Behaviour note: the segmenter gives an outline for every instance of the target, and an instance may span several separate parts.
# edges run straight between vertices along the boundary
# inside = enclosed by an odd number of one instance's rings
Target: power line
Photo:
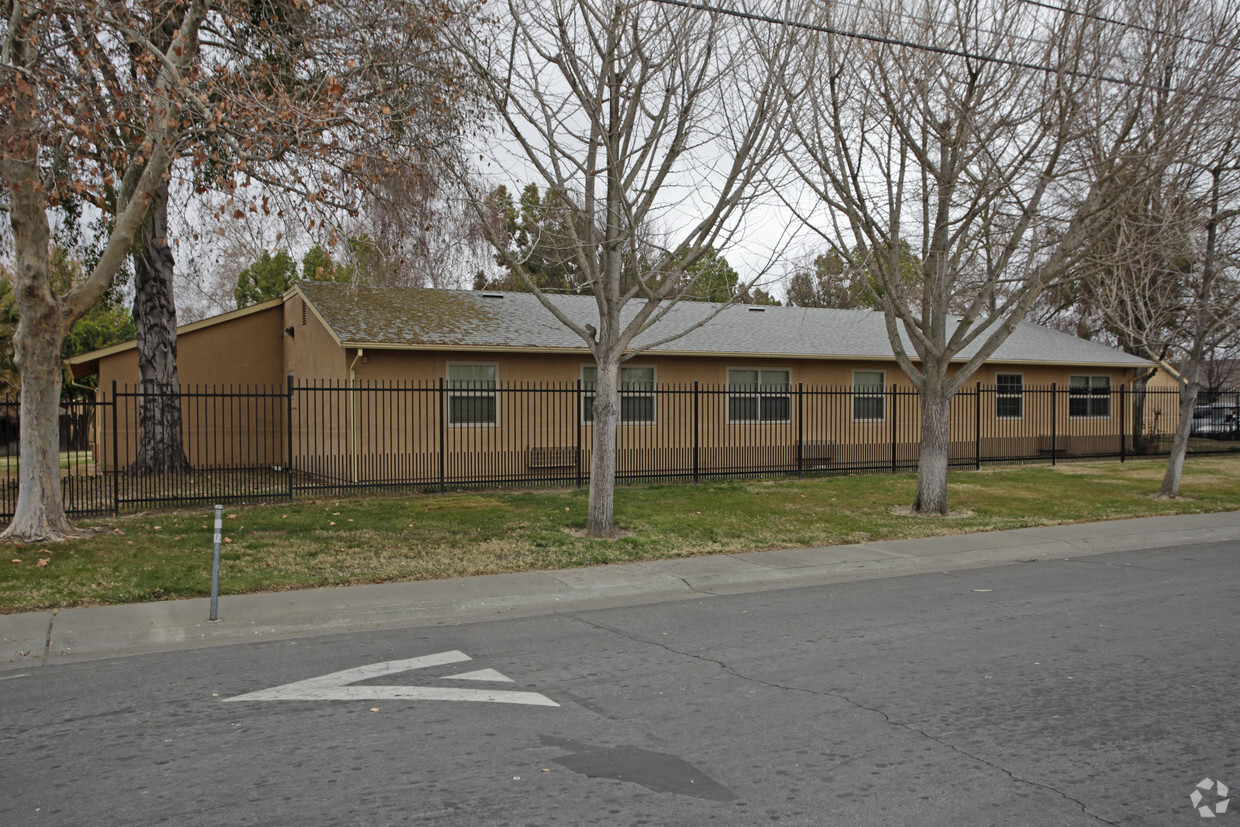
[[[1172,91],[1163,85],[1108,75],[1099,75],[1083,71],[1067,70],[1053,66],[988,55],[885,36],[850,30],[825,25],[792,20],[721,6],[714,6],[690,0],[651,0],[656,3],[774,25],[880,44],[922,51],[1002,66],[1090,79],[1125,86],[1163,92]],[[1224,101],[1240,103],[1239,97],[1208,94],[1203,92],[1199,95]]]
[[[1048,10],[1080,17],[1098,22],[1206,46],[1215,46],[1234,51],[1240,50],[1240,46],[1233,44],[1219,43],[1183,34],[1177,34],[1163,30],[1111,18],[1082,12],[1038,0],[1019,0],[1024,4],[1038,7]],[[975,24],[973,31],[1045,47],[1047,42],[1031,34],[1019,34],[1009,31],[1001,31]],[[906,20],[932,27],[944,27],[943,21],[930,17],[912,13],[903,9],[895,14],[902,20]],[[849,0],[834,0],[832,6],[850,8],[861,12],[867,8],[863,2],[849,2]],[[1102,49],[1097,49],[1098,54],[1105,54],[1123,61],[1123,56],[1116,52],[1106,52]]]
[[[1010,40],[1015,39],[1030,44],[1045,47],[1047,42],[1030,34],[1017,34],[1010,31],[1002,31],[977,25],[973,27],[973,31],[984,34],[1006,38]],[[913,13],[903,9],[898,12],[899,19],[921,24],[929,27],[941,27],[945,24],[935,18]],[[866,10],[865,2],[848,2],[848,0],[834,0],[833,7],[844,7],[862,11]]]
[[[904,21],[910,21],[930,27],[943,27],[943,22],[936,18],[925,14],[920,14],[903,8],[892,15]],[[974,31],[990,35],[1008,37],[1014,37],[1027,42],[1032,42],[1044,45],[1043,41],[1037,39],[1029,35],[1015,35],[1011,32],[998,30],[977,25],[973,27]],[[859,11],[872,11],[863,0],[834,0],[829,4],[834,8],[847,8]]]
[[[1040,0],[1019,0],[1023,3],[1063,13],[1082,17],[1095,21],[1156,35],[1182,40],[1200,45],[1222,47],[1233,51],[1237,49],[1236,45],[1224,44],[1184,34],[1178,34],[1147,26],[1083,12],[1044,2]]]

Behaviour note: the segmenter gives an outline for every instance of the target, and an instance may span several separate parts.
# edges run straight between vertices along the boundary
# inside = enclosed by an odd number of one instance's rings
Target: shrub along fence
[[[115,385],[91,400],[63,405],[61,451],[64,500],[69,513],[80,515],[209,502],[286,500],[355,490],[434,491],[472,487],[586,485],[590,472],[593,390],[584,384],[449,383],[442,380],[429,384],[288,383],[284,388],[195,388],[178,393],[189,474],[138,476],[128,471],[138,451],[140,412],[153,396]],[[631,385],[622,391],[616,467],[619,481],[696,481],[762,476],[898,472],[916,469],[920,453],[920,399],[910,387],[704,386]],[[956,394],[951,411],[949,464],[954,468],[1167,454],[1178,421],[1179,391],[1135,388],[975,386]],[[1240,391],[1204,396],[1196,411],[1190,452],[1240,451]],[[0,401],[0,447],[6,455],[0,481],[0,519],[12,515],[18,487],[19,404]]]

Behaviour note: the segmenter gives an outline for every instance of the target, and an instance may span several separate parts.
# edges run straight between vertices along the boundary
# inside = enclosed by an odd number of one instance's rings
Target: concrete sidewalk
[[[102,657],[232,642],[400,626],[430,625],[549,613],[568,609],[705,597],[724,594],[980,567],[1023,561],[1072,558],[1110,552],[1240,540],[1240,512],[1160,517],[840,546],[718,555],[676,560],[466,578],[220,597],[219,622],[208,622],[209,602],[206,598],[0,616],[0,670],[53,664],[88,657]]]

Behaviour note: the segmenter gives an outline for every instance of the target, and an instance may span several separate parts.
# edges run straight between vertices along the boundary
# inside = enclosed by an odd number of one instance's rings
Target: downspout
[[[348,369],[349,404],[348,408],[349,416],[349,436],[352,476],[352,482],[357,484],[359,476],[359,464],[357,450],[357,433],[356,424],[357,416],[355,410],[356,400],[353,392],[355,385],[355,367],[357,363],[363,356],[363,349],[359,347],[356,354]]]

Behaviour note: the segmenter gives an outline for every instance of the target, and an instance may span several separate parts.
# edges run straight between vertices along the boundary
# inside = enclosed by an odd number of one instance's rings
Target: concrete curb
[[[237,642],[401,626],[434,625],[503,617],[536,615],[581,608],[663,601],[1007,564],[1019,561],[1075,558],[1118,551],[1240,541],[1240,511],[1216,514],[1161,517],[826,547],[743,553],[576,569],[248,595],[220,598],[220,622],[208,622],[209,600],[200,599],[0,616],[0,670],[45,665],[83,659]]]

